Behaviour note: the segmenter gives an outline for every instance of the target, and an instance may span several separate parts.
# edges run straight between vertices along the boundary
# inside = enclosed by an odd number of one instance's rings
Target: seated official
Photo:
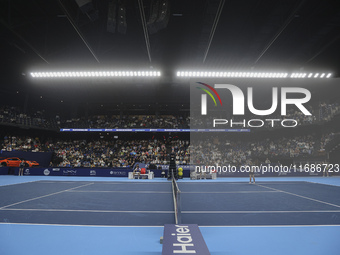
[[[166,177],[166,173],[164,169],[163,170],[161,166],[159,166],[158,169],[159,170],[161,171],[161,178],[165,178]]]
[[[207,179],[207,172],[202,170],[200,170],[199,173],[200,179],[204,179],[202,178]]]
[[[140,170],[139,164],[136,164],[136,165],[133,171],[133,176],[138,175],[138,179],[139,179],[141,172],[141,168]]]

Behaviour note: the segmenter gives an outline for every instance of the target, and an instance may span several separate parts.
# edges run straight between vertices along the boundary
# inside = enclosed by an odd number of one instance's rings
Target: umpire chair
[[[168,174],[168,180],[171,180],[169,179],[176,178],[174,179],[178,180],[178,174],[176,166],[175,153],[171,153],[170,156],[170,162]]]

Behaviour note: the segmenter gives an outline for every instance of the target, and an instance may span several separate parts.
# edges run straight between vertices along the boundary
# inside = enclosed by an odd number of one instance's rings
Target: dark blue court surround
[[[9,173],[9,167],[0,167],[0,175],[8,175]]]

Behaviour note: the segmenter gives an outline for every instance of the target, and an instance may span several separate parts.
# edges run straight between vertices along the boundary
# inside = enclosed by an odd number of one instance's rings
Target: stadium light
[[[252,72],[230,71],[194,71],[186,70],[184,71],[177,71],[176,74],[177,77],[181,77],[188,78],[192,77],[205,78],[203,77],[212,78],[223,78],[227,77],[234,78],[245,78],[243,79],[252,78],[279,79],[290,78],[294,79],[311,78],[331,78],[333,73],[314,73],[294,72],[290,73],[284,72]],[[81,70],[79,71],[68,71],[36,72],[31,72],[30,74],[32,78],[84,78],[112,78],[117,77],[121,78],[136,77],[161,77],[161,71],[146,71],[142,70],[136,71],[127,70],[91,71],[87,71]]]
[[[267,78],[278,79],[291,78],[295,79],[312,78],[330,78],[332,75],[332,73],[318,73],[295,72],[290,73],[284,72],[252,72],[230,71],[196,71],[198,70],[187,71],[189,70],[183,71],[180,70],[176,72],[176,77],[184,77],[188,78],[193,77],[200,77],[204,78],[205,77],[209,78],[214,77],[222,78],[226,77],[235,78],[262,78],[269,79]]]
[[[162,72],[158,71],[135,71],[127,70],[125,71],[61,71],[55,72],[57,71],[49,72],[31,72],[30,74],[32,78],[68,78],[68,77],[72,78],[101,77],[136,77],[160,77]]]

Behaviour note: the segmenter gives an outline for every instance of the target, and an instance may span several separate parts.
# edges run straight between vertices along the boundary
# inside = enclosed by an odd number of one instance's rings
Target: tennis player
[[[327,176],[328,178],[329,176],[329,166],[327,163],[327,165],[323,172],[323,177]]]
[[[252,181],[253,180],[254,185],[255,183],[254,168],[251,166],[255,165],[251,163],[253,162],[249,161],[249,166],[250,168],[249,173],[249,177],[250,179],[249,182],[251,185]],[[258,162],[258,160],[255,160],[255,164],[259,163]]]
[[[249,182],[250,184],[253,178],[254,183],[255,185],[255,175],[254,170],[255,168],[251,166],[259,166],[260,164],[260,160],[257,158],[255,158],[254,163],[250,161],[249,162],[250,169],[249,172]]]

